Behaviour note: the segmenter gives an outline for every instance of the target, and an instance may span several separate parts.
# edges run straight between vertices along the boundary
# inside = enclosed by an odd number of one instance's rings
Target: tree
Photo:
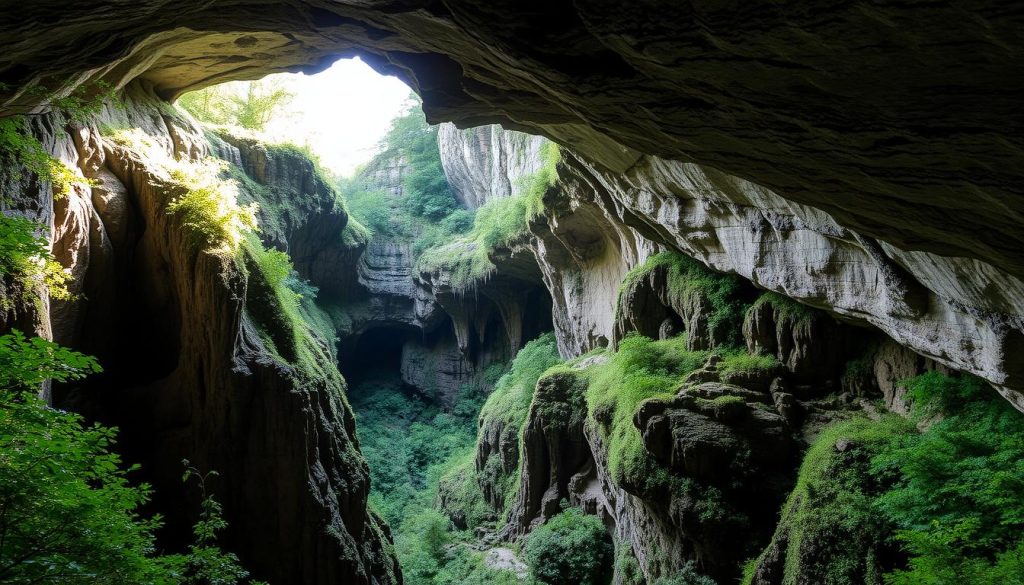
[[[207,88],[185,94],[179,99],[178,104],[199,120],[211,124],[236,126],[250,130],[260,131],[294,99],[295,94],[286,88],[283,80],[272,78],[267,78],[262,80],[237,84],[226,84]]]
[[[98,425],[84,426],[80,416],[48,408],[36,394],[38,384],[47,378],[63,381],[73,380],[100,369],[93,359],[39,338],[27,340],[19,331],[0,337],[0,429],[0,583],[168,583],[169,565],[153,556],[153,532],[160,519],[142,520],[136,510],[149,498],[149,485],[130,486],[118,456],[110,451],[116,430]]]
[[[597,517],[585,515],[579,508],[571,507],[553,517],[530,534],[526,540],[525,551],[526,560],[536,578],[550,585],[602,585],[607,582],[613,557],[612,543],[601,521]]]
[[[153,533],[161,526],[161,517],[143,518],[138,509],[149,500],[151,489],[147,484],[132,485],[127,477],[138,466],[125,467],[115,451],[116,428],[84,424],[81,416],[51,408],[37,396],[40,384],[46,380],[73,381],[102,370],[95,359],[38,337],[27,339],[20,331],[0,336],[0,547],[0,583],[44,585],[120,585],[131,582],[158,585],[237,585],[248,576],[235,555],[219,550],[215,535],[226,527],[219,504],[205,492],[205,476],[188,466],[183,480],[199,479],[203,497],[200,519],[194,527],[196,540],[186,555],[156,555]]]

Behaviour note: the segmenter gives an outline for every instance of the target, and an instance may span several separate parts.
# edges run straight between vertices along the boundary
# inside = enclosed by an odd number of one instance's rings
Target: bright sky
[[[319,155],[324,166],[342,176],[350,176],[357,166],[370,160],[375,153],[375,147],[389,128],[390,121],[405,109],[411,90],[397,78],[382,76],[357,58],[341,60],[328,69],[315,75],[281,74],[273,77],[285,80],[285,86],[297,95],[286,108],[292,114],[270,121],[265,132],[273,140],[287,140],[301,144],[308,144]]]

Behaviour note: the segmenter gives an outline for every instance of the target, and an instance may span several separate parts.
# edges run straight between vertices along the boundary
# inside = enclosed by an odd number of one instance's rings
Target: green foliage
[[[749,310],[755,310],[765,304],[770,304],[777,319],[791,321],[795,324],[807,321],[814,317],[814,309],[800,303],[788,297],[772,292],[763,292],[755,301],[752,305]]]
[[[32,301],[38,288],[45,287],[51,298],[65,300],[72,297],[66,286],[71,277],[51,254],[46,238],[39,235],[44,229],[42,225],[29,219],[0,213],[0,277],[7,276],[17,281],[20,285],[23,301]],[[0,294],[0,310],[8,310],[13,307],[14,299]]]
[[[892,585],[968,583],[989,585],[1024,582],[1024,447],[1024,418],[982,381],[972,377],[950,377],[932,371],[905,382],[913,400],[914,418],[924,430],[892,414],[877,421],[855,419],[827,428],[807,452],[774,539],[786,543],[784,584],[797,582],[798,576],[806,581],[841,584],[884,583]],[[893,550],[900,547],[909,556],[906,566],[892,567]],[[745,573],[745,582],[751,582],[754,564]]]
[[[383,237],[397,237],[406,235],[410,225],[401,214],[396,214],[389,197],[381,191],[368,191],[342,185],[342,191],[347,193],[346,198],[347,206],[351,214],[359,223],[367,228],[372,235]]]
[[[663,576],[654,580],[650,585],[718,585],[714,580],[706,576],[700,574],[695,568],[693,561],[689,561],[676,573],[669,577]]]
[[[25,116],[0,117],[0,164],[13,180],[19,180],[21,176],[17,169],[20,167],[37,176],[40,180],[51,182],[54,199],[60,199],[67,197],[75,184],[90,185],[90,181],[79,175],[62,162],[51,155],[29,130]]]
[[[549,368],[561,363],[554,333],[546,333],[524,345],[513,359],[509,369],[497,381],[492,392],[479,411],[479,426],[481,434],[492,425],[502,425],[504,433],[518,438],[521,429],[526,420],[538,380]],[[498,489],[501,500],[509,507],[519,486],[518,472],[506,474],[500,463],[500,455],[496,452],[490,454],[482,472]],[[502,510],[502,519],[507,518],[507,510]]]
[[[254,131],[260,131],[294,99],[295,94],[287,89],[280,80],[268,78],[263,80],[211,87],[184,94],[176,103],[199,120],[210,124],[235,126]]]
[[[639,335],[630,335],[620,342],[618,351],[608,353],[608,360],[591,366],[584,371],[588,379],[587,401],[589,415],[601,423],[599,427],[607,439],[609,472],[617,484],[641,485],[648,482],[651,476],[651,462],[637,430],[632,421],[633,416],[642,401],[651,398],[671,398],[687,374],[703,365],[711,353],[704,351],[690,352],[685,349],[685,336],[655,342]]]
[[[18,330],[13,331],[0,337],[0,389],[7,391],[34,391],[46,380],[66,382],[80,379],[92,373],[97,373],[103,370],[93,357],[79,353],[39,337],[28,339]]]
[[[183,585],[235,585],[246,580],[249,574],[241,565],[236,555],[221,550],[217,544],[217,535],[229,526],[222,516],[222,506],[206,490],[206,479],[217,474],[211,471],[204,474],[184,460],[185,471],[182,480],[186,483],[194,479],[202,493],[199,519],[193,527],[194,541],[190,546],[188,554],[183,557],[182,580]]]
[[[513,360],[509,371],[501,376],[480,412],[480,419],[499,420],[512,427],[519,428],[525,422],[533,396],[537,381],[545,371],[561,362],[554,333],[546,333],[524,345]]]
[[[708,328],[712,339],[724,339],[727,346],[742,346],[742,325],[746,307],[743,297],[742,279],[735,275],[729,275],[713,272],[698,261],[676,252],[663,252],[650,257],[645,263],[632,269],[626,276],[620,286],[616,311],[621,310],[624,294],[635,287],[640,280],[657,270],[666,270],[668,290],[674,306],[684,306],[692,295],[699,294],[709,300],[714,309],[708,319]]]
[[[0,394],[4,407],[0,412],[0,518],[0,581],[7,583],[168,583],[164,567],[151,556],[153,549],[153,531],[160,520],[139,520],[136,510],[149,499],[149,486],[132,487],[127,481],[118,456],[110,451],[115,439],[116,430],[99,426],[84,427],[79,416],[50,409],[30,392],[3,390]],[[45,355],[25,356],[26,361],[53,357]]]
[[[256,228],[257,205],[240,206],[237,202],[237,184],[233,181],[221,179],[220,175],[227,166],[223,163],[208,160],[198,164],[179,163],[170,169],[170,177],[178,192],[167,205],[167,212],[181,217],[183,226],[187,229],[193,244],[201,248],[226,250],[232,253],[237,250],[244,234]]]
[[[225,527],[217,503],[205,497],[201,520],[196,526],[197,542],[187,555],[155,556],[153,533],[161,524],[160,518],[143,519],[138,512],[152,494],[148,485],[131,486],[126,476],[138,467],[125,468],[114,451],[116,429],[96,425],[86,426],[79,415],[49,408],[36,394],[39,384],[46,379],[67,382],[101,370],[94,359],[39,338],[27,339],[18,331],[0,337],[0,477],[0,582],[16,584],[97,584],[150,583],[156,585],[234,585],[247,575],[233,555],[223,553],[215,546],[215,533]]]
[[[474,217],[472,229],[465,236],[425,249],[416,265],[417,272],[445,274],[456,291],[465,292],[491,275],[496,270],[488,255],[495,248],[508,245],[528,232],[528,221],[543,211],[542,198],[545,190],[557,180],[556,166],[560,158],[559,148],[553,143],[546,143],[543,152],[545,160],[542,170],[525,180],[526,190],[510,197],[490,200],[478,209]]]
[[[587,515],[577,508],[568,508],[535,530],[527,537],[524,549],[526,561],[535,577],[549,585],[603,585],[608,583],[613,557],[612,541],[598,517]]]
[[[453,236],[467,231],[471,225],[472,214],[461,206],[449,188],[441,162],[437,141],[437,127],[428,125],[421,110],[418,99],[414,99],[404,113],[393,120],[390,129],[379,145],[381,152],[370,165],[371,170],[396,159],[404,159],[406,171],[403,178],[403,197],[394,198],[375,187],[367,187],[363,178],[342,180],[341,187],[354,217],[376,235],[382,237],[414,237],[414,256],[432,246],[450,241]],[[371,171],[363,170],[364,175]]]
[[[249,279],[247,308],[254,319],[267,347],[281,361],[292,365],[300,383],[310,380],[327,381],[340,391],[345,385],[334,365],[334,349],[336,341],[336,332],[330,318],[314,302],[319,290],[302,280],[294,270],[290,258],[286,253],[263,246],[256,234],[249,232],[245,237],[240,248],[239,264],[246,272]]]
[[[876,507],[899,528],[897,537],[911,557],[909,567],[886,576],[886,581],[895,585],[957,583],[987,584],[1024,582],[1024,440],[1024,417],[982,381],[974,377],[950,377],[931,371],[905,382],[913,400],[915,417],[919,420],[941,413],[945,416],[931,423],[924,433],[901,436],[873,459],[872,466],[877,476],[895,481],[893,487],[877,498]]]
[[[785,543],[783,583],[812,582],[836,585],[871,584],[881,583],[880,565],[884,551],[892,547],[888,537],[892,528],[873,506],[874,499],[884,487],[870,473],[871,458],[883,450],[894,438],[914,433],[913,426],[898,416],[890,415],[877,422],[859,418],[833,425],[822,432],[809,449],[800,467],[796,485],[788,499],[774,539]]]

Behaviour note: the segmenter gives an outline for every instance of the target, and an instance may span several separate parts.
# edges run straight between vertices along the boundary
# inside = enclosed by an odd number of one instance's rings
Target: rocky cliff
[[[164,537],[172,547],[188,536],[189,525],[199,497],[181,485],[181,459],[219,474],[211,489],[224,504],[230,527],[227,544],[255,574],[274,581],[388,583],[401,581],[386,526],[366,507],[369,473],[358,451],[354,420],[345,398],[345,383],[332,362],[333,347],[311,324],[312,316],[285,322],[280,296],[260,270],[261,244],[245,244],[234,254],[203,244],[186,216],[168,211],[168,204],[191,193],[179,174],[213,154],[224,157],[245,180],[240,198],[259,201],[270,214],[274,205],[287,206],[294,213],[277,215],[278,228],[265,231],[266,245],[291,248],[303,275],[328,290],[341,284],[322,278],[324,265],[347,252],[336,244],[347,220],[333,189],[319,180],[309,159],[285,151],[260,149],[253,142],[208,138],[185,116],[169,108],[143,86],[134,86],[87,124],[75,123],[54,115],[35,121],[33,130],[70,168],[93,183],[79,182],[67,198],[54,202],[47,184],[17,192],[16,209],[37,209],[37,218],[52,224],[55,255],[71,271],[73,300],[39,305],[35,330],[51,329],[54,339],[97,355],[107,373],[85,386],[55,388],[54,401],[120,427],[126,459],[142,464],[144,478],[155,486],[154,507],[168,519]]]

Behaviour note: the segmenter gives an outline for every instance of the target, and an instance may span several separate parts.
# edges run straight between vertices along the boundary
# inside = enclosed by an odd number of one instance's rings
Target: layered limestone
[[[530,177],[541,170],[543,163],[541,150],[545,141],[542,137],[505,130],[498,126],[492,125],[461,129],[452,124],[441,124],[438,133],[438,145],[447,180],[453,193],[462,204],[470,209],[478,208],[489,200],[508,197],[522,192]]]

